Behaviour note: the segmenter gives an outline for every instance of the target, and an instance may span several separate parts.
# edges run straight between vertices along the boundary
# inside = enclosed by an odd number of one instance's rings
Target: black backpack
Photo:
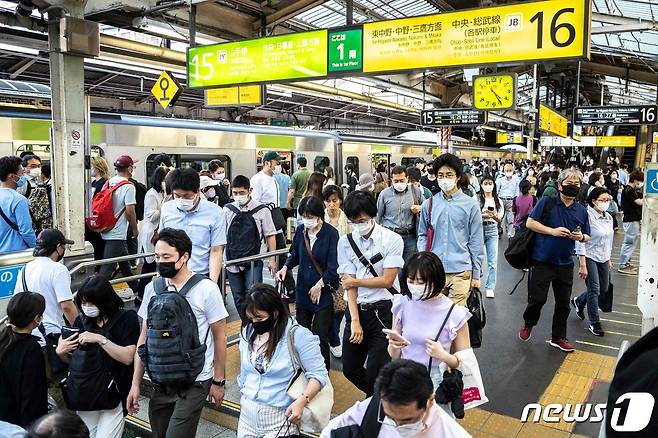
[[[114,376],[112,372],[113,360],[97,343],[83,346],[79,346],[70,356],[68,376],[61,382],[62,390],[66,405],[70,410],[87,411],[115,409],[122,399]],[[111,329],[127,311],[121,309],[102,329],[102,334],[107,337]]]
[[[160,276],[153,281],[154,290],[156,294],[148,303],[147,334],[146,343],[138,347],[138,353],[151,380],[157,384],[180,387],[186,387],[192,384],[203,369],[205,361],[206,341],[209,329],[204,340],[200,343],[197,321],[191,306],[186,298],[187,293],[195,286],[207,277],[200,274],[194,274],[187,282],[180,291],[170,290],[167,286],[165,279]]]
[[[136,219],[141,222],[144,218],[144,212],[145,196],[148,189],[145,185],[130,177],[129,181],[135,186],[136,192],[136,206],[135,204]]]
[[[481,347],[482,341],[482,330],[486,324],[486,312],[481,292],[478,288],[471,288],[467,300],[466,307],[472,315],[468,320],[470,343],[472,348],[477,348]]]
[[[511,266],[516,269],[529,269],[532,263],[532,255],[535,233],[526,227],[526,222],[529,216],[524,216],[520,222],[519,227],[514,236],[510,239],[508,247],[504,254],[506,259]],[[557,201],[554,197],[549,196],[543,209],[540,221],[543,224]],[[513,294],[517,287],[525,277],[525,271],[523,276],[509,294]]]
[[[262,238],[253,215],[259,211],[269,207],[263,204],[257,206],[251,210],[247,211],[242,211],[232,204],[227,204],[225,207],[236,214],[229,226],[227,234],[226,257],[227,260],[234,260],[259,254],[261,245]]]

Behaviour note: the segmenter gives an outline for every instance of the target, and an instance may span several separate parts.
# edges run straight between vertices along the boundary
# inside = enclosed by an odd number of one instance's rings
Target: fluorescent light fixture
[[[15,52],[22,54],[38,55],[40,51],[33,49],[27,47],[17,46],[10,44],[0,43],[0,50],[4,50],[8,51]]]

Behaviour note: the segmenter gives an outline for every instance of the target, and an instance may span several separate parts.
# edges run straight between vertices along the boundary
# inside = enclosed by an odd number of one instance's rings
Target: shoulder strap
[[[252,216],[262,209],[269,208],[266,204],[260,204],[248,211],[248,214],[252,215]]]
[[[555,205],[557,201],[554,197],[549,197],[542,211],[542,214],[540,219],[540,223],[544,224],[550,213],[550,212]]]
[[[364,437],[378,437],[382,424],[379,420],[380,402],[378,391],[375,391],[372,396],[360,425],[359,428]]]
[[[379,277],[379,276],[370,262],[363,254],[358,247],[351,233],[348,233],[346,236],[351,247],[353,251],[359,260],[368,270],[373,277]]]
[[[310,260],[316,270],[319,274],[321,276],[323,276],[323,270],[316,259],[315,258],[312,252],[312,249],[310,245],[310,242],[307,231],[303,231],[303,238],[305,245],[306,250]]]
[[[437,342],[441,333],[443,330],[455,306],[455,303],[453,302],[441,326],[437,334],[434,339],[435,342]],[[432,356],[430,356],[428,368],[428,372],[431,372],[432,364],[433,360]]]
[[[153,283],[154,291],[156,295],[163,293],[167,288],[166,280],[162,277],[158,277],[154,278]]]
[[[109,188],[109,179],[105,184],[103,188],[103,190],[108,189],[113,193],[119,188],[124,185],[128,184],[132,184],[129,180],[125,180],[121,181],[116,184],[111,188]]]
[[[208,278],[203,275],[199,274],[194,274],[185,284],[180,290],[179,293],[183,296],[185,297],[189,291],[201,281],[206,278]]]
[[[7,224],[8,225],[15,231],[19,231],[17,224],[10,220],[8,216],[4,213],[3,209],[0,206],[0,215]]]
[[[237,215],[241,214],[241,212],[236,206],[231,203],[229,203],[224,206],[227,208],[231,211]]]
[[[22,270],[21,277],[23,289],[24,292],[28,292],[29,290],[27,286],[26,277],[26,273],[25,273],[27,265],[28,264],[25,264]]]
[[[433,199],[434,195],[433,195],[429,198],[428,213],[428,226],[431,227],[432,212],[433,206]]]
[[[297,350],[295,346],[294,339],[294,333],[298,327],[297,323],[293,323],[287,334],[287,344],[289,353],[295,370],[300,370],[305,373],[305,371],[301,362],[301,359]]]

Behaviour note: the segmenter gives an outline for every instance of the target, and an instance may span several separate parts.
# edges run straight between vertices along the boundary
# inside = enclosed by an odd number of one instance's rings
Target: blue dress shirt
[[[0,188],[0,207],[5,215],[19,228],[15,231],[6,221],[0,218],[0,253],[15,252],[35,247],[36,243],[36,237],[34,232],[27,199],[24,196],[9,188]]]
[[[502,173],[496,180],[496,185],[498,196],[501,198],[513,198],[520,195],[519,186],[520,182],[520,178],[515,174],[509,179]]]

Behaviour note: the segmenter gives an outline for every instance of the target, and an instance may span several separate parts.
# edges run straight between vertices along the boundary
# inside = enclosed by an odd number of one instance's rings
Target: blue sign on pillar
[[[17,283],[18,275],[20,271],[24,265],[14,265],[0,268],[0,299],[10,298],[13,295],[16,283]]]
[[[658,194],[658,169],[650,169],[647,171],[646,182],[646,194]]]

